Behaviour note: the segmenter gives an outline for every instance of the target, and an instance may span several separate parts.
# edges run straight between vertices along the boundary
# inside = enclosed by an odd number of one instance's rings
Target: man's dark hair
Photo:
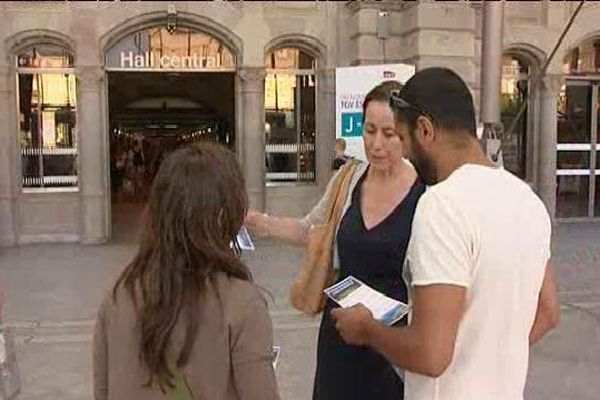
[[[435,126],[445,130],[456,132],[462,132],[476,137],[476,126],[473,99],[470,91],[463,79],[450,69],[434,67],[418,71],[404,86],[399,93],[399,97],[408,104],[403,107],[392,107],[398,120],[408,124],[411,134],[415,131],[417,118],[421,115],[430,118]]]

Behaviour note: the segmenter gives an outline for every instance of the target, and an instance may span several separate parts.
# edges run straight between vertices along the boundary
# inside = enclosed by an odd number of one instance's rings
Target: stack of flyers
[[[325,294],[333,300],[343,308],[351,307],[358,304],[365,306],[372,314],[375,319],[386,325],[391,326],[403,318],[408,313],[409,309],[408,305],[391,298],[375,290],[354,277],[350,276],[324,290]]]
[[[273,346],[272,351],[272,358],[273,368],[276,368],[280,354],[281,350],[281,347],[279,346]]]

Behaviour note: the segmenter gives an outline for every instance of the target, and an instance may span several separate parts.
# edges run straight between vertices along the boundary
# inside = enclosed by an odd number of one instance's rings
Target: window
[[[267,73],[265,84],[265,119],[267,182],[284,182],[315,181],[315,138],[316,134],[315,123],[315,59],[301,50],[294,48],[283,48],[267,55],[265,62]]]
[[[579,46],[572,49],[563,59],[563,73],[570,75],[583,75],[590,74],[595,75],[600,73],[600,39],[596,38],[584,41]]]
[[[105,65],[108,70],[171,70],[188,71],[213,70],[234,71],[236,61],[233,54],[221,41],[214,37],[191,28],[179,27],[174,31],[170,32],[164,27],[145,29],[126,36],[113,45],[107,52],[105,58]]]
[[[45,45],[31,48],[17,55],[16,59],[17,75],[19,134],[22,174],[22,186],[24,191],[34,191],[42,189],[76,189],[78,185],[77,172],[77,137],[76,120],[77,86],[73,68],[73,56],[62,47]]]
[[[506,130],[510,127],[517,115],[518,111],[527,99],[530,88],[529,82],[530,68],[528,64],[520,59],[506,54],[503,58],[502,70],[501,99],[501,120]],[[503,139],[503,146],[504,168],[522,179],[527,179],[528,137],[528,127],[530,123],[528,117],[528,110],[526,109],[524,113],[517,122],[513,134],[506,135]]]

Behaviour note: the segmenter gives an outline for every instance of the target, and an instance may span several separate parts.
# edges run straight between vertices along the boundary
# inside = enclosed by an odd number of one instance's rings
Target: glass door
[[[598,113],[599,101],[598,82],[583,80],[567,80],[566,84],[561,91],[558,110],[557,178],[557,217],[570,219],[600,217],[599,195],[600,183],[597,179],[600,174],[600,161],[598,157]]]

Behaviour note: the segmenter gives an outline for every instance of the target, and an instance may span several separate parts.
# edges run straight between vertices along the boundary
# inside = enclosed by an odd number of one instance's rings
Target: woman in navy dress
[[[405,253],[410,237],[412,222],[417,202],[425,189],[412,166],[403,159],[402,143],[396,131],[393,113],[388,104],[392,91],[402,88],[398,82],[388,81],[374,88],[365,98],[363,105],[363,135],[365,152],[368,162],[359,164],[352,178],[335,241],[334,266],[338,272],[338,281],[351,275],[384,294],[407,303],[407,292],[402,276]],[[370,348],[346,345],[337,332],[331,316],[331,309],[337,306],[329,299],[322,316],[317,349],[317,363],[313,396],[313,400],[349,400],[358,399],[398,400],[403,398],[403,382],[399,374],[387,360]],[[304,219],[278,218],[254,212],[249,213],[246,223],[251,230],[260,235],[275,237],[302,244],[306,242],[306,232],[310,226],[323,220],[332,185],[330,183],[324,197]]]

